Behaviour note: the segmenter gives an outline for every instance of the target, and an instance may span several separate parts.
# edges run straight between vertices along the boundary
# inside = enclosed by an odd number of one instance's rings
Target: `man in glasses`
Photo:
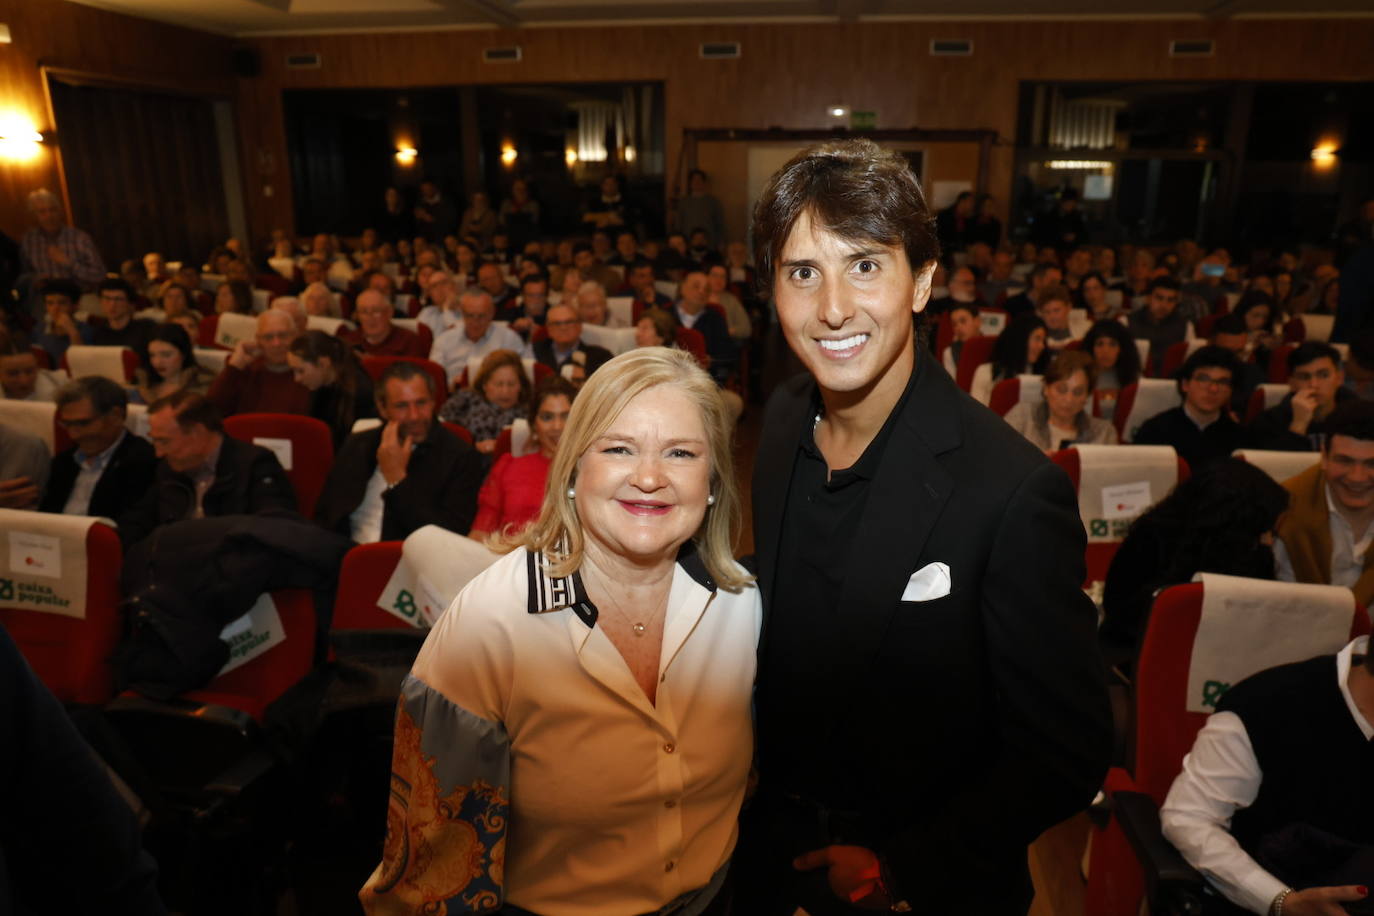
[[[435,339],[429,358],[444,367],[451,387],[473,358],[482,358],[498,349],[521,351],[525,345],[518,335],[503,323],[494,323],[495,305],[490,294],[481,288],[464,292],[459,300],[460,324],[439,334]]]
[[[59,390],[56,398],[57,421],[75,443],[52,459],[48,488],[39,509],[46,512],[116,518],[140,500],[152,484],[157,464],[154,448],[149,442],[128,432],[125,425],[128,399],[125,389],[113,381],[99,376],[86,376],[68,383]]]
[[[1234,354],[1221,347],[1210,344],[1195,351],[1184,363],[1177,376],[1183,404],[1149,419],[1141,426],[1134,439],[1135,444],[1172,446],[1194,471],[1210,461],[1226,457],[1242,445],[1243,430],[1230,414],[1229,407],[1237,366]]]
[[[570,365],[581,371],[568,370],[574,375],[569,379],[578,384],[612,357],[610,352],[602,347],[584,342],[581,338],[582,322],[576,309],[571,305],[559,304],[548,309],[546,324],[548,338],[533,342],[527,355],[559,372]]]
[[[146,348],[148,339],[157,325],[151,319],[135,318],[134,291],[125,280],[115,278],[103,280],[99,285],[98,292],[104,321],[94,325],[91,343],[98,346],[124,346],[140,354]]]

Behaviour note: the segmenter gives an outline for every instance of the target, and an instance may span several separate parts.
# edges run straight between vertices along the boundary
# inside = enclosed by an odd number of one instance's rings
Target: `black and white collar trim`
[[[528,583],[527,614],[540,614],[570,609],[589,627],[595,627],[599,612],[589,597],[579,571],[563,578],[548,575],[546,558],[542,551],[527,551],[526,560]],[[693,541],[688,540],[679,551],[677,563],[702,588],[714,593],[717,587],[707,570]]]

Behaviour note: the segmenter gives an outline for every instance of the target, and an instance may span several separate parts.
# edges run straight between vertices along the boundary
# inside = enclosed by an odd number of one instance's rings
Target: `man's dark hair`
[[[1150,283],[1147,290],[1147,294],[1151,294],[1157,289],[1166,289],[1177,293],[1181,291],[1181,286],[1176,280],[1168,276],[1163,276],[1153,279]]]
[[[1226,369],[1234,380],[1239,370],[1239,364],[1233,353],[1225,348],[1214,345],[1208,345],[1199,348],[1186,358],[1176,376],[1179,383],[1190,380],[1198,370],[1206,368]]]
[[[223,418],[218,408],[203,395],[183,389],[152,402],[147,411],[150,415],[163,409],[170,408],[173,412],[178,427],[184,432],[190,432],[195,425],[201,425],[211,432],[223,433]]]
[[[629,264],[627,268],[627,273],[634,271],[634,270],[648,268],[651,272],[655,269],[653,263],[646,259],[642,258],[637,258]]]
[[[536,273],[527,274],[521,281],[520,285],[522,290],[531,283],[538,283],[549,284],[549,278],[547,274],[541,271]]]
[[[766,295],[770,295],[781,252],[798,218],[808,213],[816,226],[844,238],[903,248],[913,272],[938,258],[940,252],[933,215],[907,160],[897,153],[883,150],[871,141],[859,139],[831,142],[801,152],[771,177],[752,214],[756,271]]]
[[[128,395],[125,388],[112,380],[99,376],[84,376],[68,382],[61,387],[56,394],[55,401],[58,408],[88,399],[96,417],[103,417],[115,409],[122,409],[127,411]]]
[[[1029,276],[1032,281],[1043,278],[1050,270],[1058,271],[1062,274],[1062,268],[1056,263],[1038,262],[1031,269]]]
[[[1336,369],[1340,369],[1342,365],[1340,353],[1336,348],[1327,343],[1319,341],[1306,341],[1289,352],[1286,360],[1287,370],[1290,375],[1299,367],[1324,358],[1330,359]]]
[[[130,285],[124,279],[115,277],[102,280],[97,287],[97,292],[102,293],[109,291],[119,291],[124,293],[128,299],[132,302],[136,294]]]
[[[65,296],[74,304],[78,303],[82,295],[81,288],[72,280],[61,278],[50,278],[43,283],[39,291],[44,296],[51,294]]]
[[[1325,436],[1323,450],[1329,451],[1331,441],[1336,435],[1344,436],[1363,441],[1374,441],[1374,402],[1353,398],[1338,404],[1326,420],[1324,428]]]
[[[394,379],[405,383],[417,378],[423,378],[428,393],[433,397],[436,395],[434,381],[429,372],[415,362],[401,359],[392,363],[383,371],[378,379],[375,389],[378,402],[384,406],[386,402],[386,387],[388,382]]]

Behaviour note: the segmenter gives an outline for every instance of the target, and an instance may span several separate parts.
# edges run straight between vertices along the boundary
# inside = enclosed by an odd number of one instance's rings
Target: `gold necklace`
[[[617,614],[621,617],[623,621],[630,624],[631,632],[637,637],[643,637],[647,631],[647,625],[642,621],[636,621],[628,615],[612,593],[609,580],[604,578],[605,593]],[[603,578],[602,573],[598,570],[598,577]]]

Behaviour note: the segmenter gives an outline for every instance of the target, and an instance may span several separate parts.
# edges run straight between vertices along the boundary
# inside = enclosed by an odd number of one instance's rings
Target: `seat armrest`
[[[1140,792],[1118,791],[1112,795],[1115,815],[1143,870],[1151,913],[1176,913],[1192,915],[1201,913],[1205,880],[1163,836],[1157,805],[1150,796]]]

